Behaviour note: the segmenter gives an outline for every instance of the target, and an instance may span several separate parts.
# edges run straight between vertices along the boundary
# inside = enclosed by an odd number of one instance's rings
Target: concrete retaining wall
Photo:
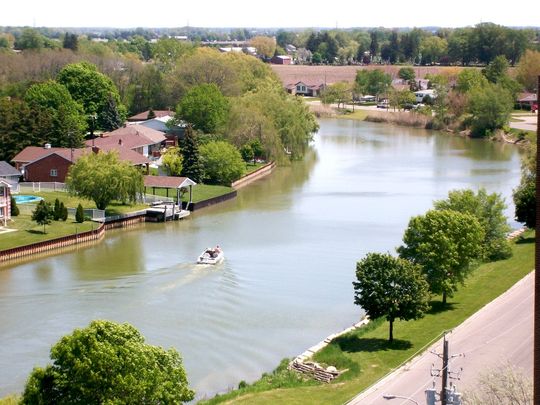
[[[249,174],[244,176],[231,184],[232,188],[238,189],[243,187],[271,173],[276,166],[275,162],[270,162],[253,172]]]

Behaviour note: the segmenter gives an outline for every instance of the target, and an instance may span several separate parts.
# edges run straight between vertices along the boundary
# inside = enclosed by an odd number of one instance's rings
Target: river
[[[145,335],[148,343],[177,348],[182,354],[190,383],[200,398],[235,387],[240,380],[252,381],[266,371],[271,371],[283,357],[293,357],[329,335],[357,322],[362,314],[361,309],[353,305],[353,281],[356,261],[369,251],[394,252],[411,216],[421,214],[431,207],[434,199],[445,198],[450,189],[483,187],[501,193],[509,204],[507,215],[512,217],[511,191],[519,183],[520,157],[515,146],[467,139],[421,130],[346,120],[321,120],[321,127],[305,160],[277,170],[270,176],[239,191],[237,199],[194,213],[190,219],[163,224],[147,224],[108,233],[102,243],[27,263],[0,268],[0,396],[21,391],[32,366],[47,364],[50,348],[61,336],[98,318],[132,323]],[[197,266],[193,264],[201,250],[216,243],[221,245],[226,255],[225,263],[216,267]]]

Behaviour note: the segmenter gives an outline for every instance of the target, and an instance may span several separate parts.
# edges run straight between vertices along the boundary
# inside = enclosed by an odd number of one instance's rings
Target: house
[[[132,150],[146,157],[158,155],[163,145],[165,144],[166,138],[163,132],[137,124],[134,124],[106,133],[99,137],[85,142],[87,146],[96,146],[101,149],[107,149],[124,147]]]
[[[290,56],[286,55],[277,55],[273,57],[272,57],[270,61],[270,63],[275,64],[284,65],[288,65],[292,64],[292,59]]]
[[[53,148],[48,144],[43,147],[37,147],[31,146],[26,148],[14,157],[13,161],[23,174],[24,180],[30,182],[65,182],[70,166],[79,158],[85,154],[90,153],[106,152],[114,150],[118,153],[120,160],[129,162],[133,165],[138,166],[148,171],[150,160],[144,156],[130,149],[119,146],[90,147],[73,149],[67,148]]]
[[[300,81],[295,83],[287,85],[286,88],[289,93],[295,95],[310,96],[314,97],[319,96],[321,92],[326,86],[326,84],[322,82],[316,83],[317,82],[308,83],[304,81]]]
[[[132,116],[128,118],[127,119],[128,122],[138,122],[138,123],[152,119],[152,118],[147,118],[151,110],[147,110],[147,111],[142,112]],[[153,110],[155,117],[156,118],[169,117],[173,117],[174,115],[174,111],[168,110]]]
[[[0,179],[0,224],[3,224],[3,226],[7,226],[7,221],[11,219],[11,194],[10,190],[11,188],[11,184],[5,180]]]
[[[535,109],[534,107],[535,105],[537,110],[538,106],[538,98],[536,94],[537,93],[521,93],[518,97],[516,101],[516,102],[519,106],[519,108],[523,108],[534,111]]]
[[[9,164],[8,162],[4,161],[0,161],[0,179],[5,180],[9,183],[13,185],[17,184],[22,175],[22,173],[14,167]]]

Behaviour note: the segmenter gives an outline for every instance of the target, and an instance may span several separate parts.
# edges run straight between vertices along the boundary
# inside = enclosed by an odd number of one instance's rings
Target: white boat
[[[199,256],[197,260],[197,264],[204,264],[215,265],[221,263],[224,259],[224,254],[220,247],[216,246],[215,248],[208,248],[203,251]]]

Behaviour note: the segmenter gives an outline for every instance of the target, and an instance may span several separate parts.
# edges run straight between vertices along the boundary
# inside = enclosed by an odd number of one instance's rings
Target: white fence
[[[18,186],[18,193],[22,194],[33,193],[38,193],[42,191],[59,191],[66,192],[67,190],[65,183],[53,182],[21,182]]]

